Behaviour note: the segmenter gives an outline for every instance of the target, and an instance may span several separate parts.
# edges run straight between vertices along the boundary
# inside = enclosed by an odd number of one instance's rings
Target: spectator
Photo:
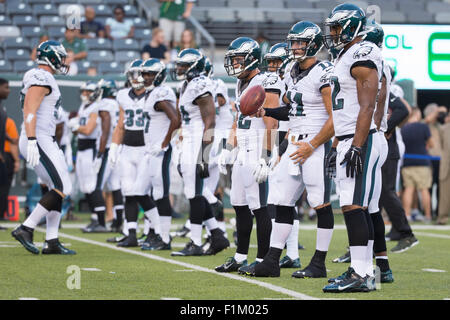
[[[447,113],[447,115],[445,118],[445,122],[442,126],[441,133],[442,157],[440,163],[440,174],[439,178],[440,188],[440,199],[438,211],[438,215],[437,224],[442,225],[447,224],[450,211],[450,198],[448,195],[448,190],[450,190],[450,114]]]
[[[85,8],[85,21],[81,22],[81,25],[80,38],[104,38],[105,36],[105,28],[102,23],[96,20],[95,19],[96,15],[95,10],[93,7],[89,6]]]
[[[108,18],[105,23],[106,38],[115,39],[134,38],[134,28],[132,20],[124,20],[125,12],[122,6],[118,5],[113,10],[114,15],[114,19],[112,18]]]
[[[182,33],[185,28],[185,19],[189,18],[194,4],[195,0],[157,0],[161,3],[160,10],[159,27],[164,30],[165,40],[167,41],[166,45],[172,48],[176,47],[180,42]]]
[[[193,48],[197,49],[199,48],[196,43],[193,31],[189,29],[185,29],[182,33],[181,35],[181,39],[180,43],[176,46],[177,53],[187,48]]]
[[[72,54],[68,55],[65,63],[69,65],[73,61],[77,61],[85,59],[88,55],[86,46],[83,40],[79,39],[79,33],[80,33],[79,29],[72,29],[66,28],[65,35],[65,39],[61,42],[67,52],[72,51]]]
[[[162,29],[158,28],[154,28],[152,31],[152,39],[149,44],[145,45],[142,51],[142,59],[156,58],[162,60],[165,64],[169,63],[170,59],[170,54],[167,48],[164,43],[165,43],[164,33]]]
[[[68,71],[67,75],[73,76],[78,74],[78,66],[74,58],[75,56],[74,52],[73,51],[69,49],[68,51],[67,49],[67,54],[66,63],[69,67],[69,71]]]
[[[92,66],[88,68],[87,71],[87,75],[90,76],[97,76],[97,68],[93,66]]]
[[[422,205],[427,220],[431,221],[431,199],[429,191],[432,181],[432,174],[430,166],[431,164],[429,159],[421,159],[421,157],[429,155],[427,150],[433,147],[430,130],[427,125],[421,122],[421,110],[415,107],[412,112],[407,124],[401,130],[402,137],[405,145],[405,154],[416,156],[419,158],[413,159],[404,157],[403,167],[401,171],[403,180],[404,189],[402,197],[404,209],[407,217],[410,217],[413,198],[415,190],[419,191],[421,195]]]
[[[40,34],[39,39],[39,43],[32,49],[30,57],[32,61],[35,61],[36,59],[36,51],[39,44],[41,43],[49,40],[49,37],[47,33],[45,32],[44,32]]]
[[[425,117],[424,122],[429,126],[431,134],[431,138],[433,142],[433,147],[429,151],[430,156],[441,157],[442,155],[442,148],[440,136],[440,128],[445,120],[445,116],[447,113],[447,108],[444,106],[439,106],[433,103],[426,106],[424,110],[424,115]],[[432,190],[434,185],[436,185],[437,191],[437,203],[436,210],[437,211],[433,212],[433,217],[437,216],[437,212],[439,205],[439,173],[440,161],[438,160],[431,161],[432,169],[432,185],[430,189],[430,193],[432,196]],[[442,113],[444,117],[439,118]]]

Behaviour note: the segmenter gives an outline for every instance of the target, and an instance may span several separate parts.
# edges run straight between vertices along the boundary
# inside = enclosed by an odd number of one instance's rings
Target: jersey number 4
[[[304,106],[302,100],[302,93],[297,92],[295,93],[289,90],[286,94],[288,100],[297,105],[295,114],[293,114],[292,109],[290,115],[299,117],[300,116],[305,116],[304,112],[303,114]]]
[[[344,105],[344,99],[336,99],[336,97],[340,91],[340,85],[338,79],[339,78],[335,76],[331,76],[330,79],[330,80],[333,84],[332,99],[332,104],[333,110],[339,110],[343,109]]]

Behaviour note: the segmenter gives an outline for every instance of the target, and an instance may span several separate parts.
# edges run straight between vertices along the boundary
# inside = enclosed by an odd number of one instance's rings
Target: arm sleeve
[[[274,119],[284,121],[288,121],[289,119],[289,113],[290,107],[286,106],[282,107],[274,108],[264,108],[266,115],[266,116],[274,118]]]
[[[401,101],[401,99],[395,96],[391,93],[389,97],[389,108],[392,112],[390,117],[387,122],[388,126],[387,132],[389,133],[391,132],[407,117],[409,113],[407,108],[405,104]]]

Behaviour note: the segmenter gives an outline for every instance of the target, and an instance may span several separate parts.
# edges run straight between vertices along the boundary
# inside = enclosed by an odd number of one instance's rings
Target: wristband
[[[28,140],[36,140],[36,137],[27,137]]]

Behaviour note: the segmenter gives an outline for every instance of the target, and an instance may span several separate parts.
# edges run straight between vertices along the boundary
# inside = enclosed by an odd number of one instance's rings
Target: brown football
[[[264,88],[260,85],[256,85],[246,89],[241,96],[239,104],[240,112],[245,115],[251,115],[257,112],[257,111],[264,103],[266,95]]]

